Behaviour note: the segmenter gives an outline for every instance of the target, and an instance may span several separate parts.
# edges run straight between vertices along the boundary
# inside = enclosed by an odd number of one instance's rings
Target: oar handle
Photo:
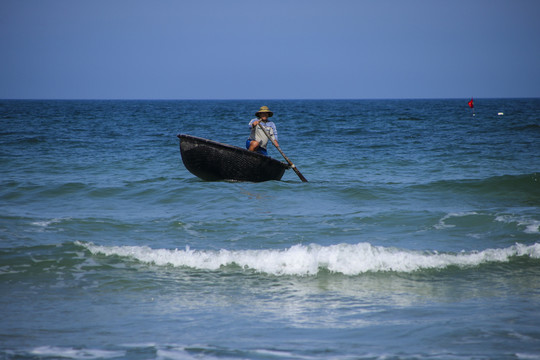
[[[279,145],[278,146],[274,140],[273,141],[270,135],[267,131],[261,124],[262,123],[258,122],[258,125],[272,143],[278,150],[291,167],[295,172],[301,180],[303,182],[308,182],[308,181],[300,172],[292,162],[284,153],[281,149]]]

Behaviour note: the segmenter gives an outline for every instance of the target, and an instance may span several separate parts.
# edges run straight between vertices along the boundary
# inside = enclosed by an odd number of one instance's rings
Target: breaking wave
[[[276,275],[297,275],[304,276],[315,275],[321,270],[348,275],[357,275],[369,272],[412,272],[421,270],[442,269],[452,266],[463,268],[472,267],[491,262],[508,262],[514,257],[527,257],[540,260],[540,242],[530,245],[516,244],[507,248],[455,253],[441,253],[434,251],[418,251],[374,246],[368,243],[342,244],[328,246],[312,245],[295,245],[287,249],[249,250],[230,250],[222,249],[218,251],[183,249],[154,249],[144,246],[102,246],[89,243],[76,242],[95,255],[116,256],[125,257],[145,263],[161,266],[186,267],[203,270],[216,270],[226,266],[237,266],[247,270]]]

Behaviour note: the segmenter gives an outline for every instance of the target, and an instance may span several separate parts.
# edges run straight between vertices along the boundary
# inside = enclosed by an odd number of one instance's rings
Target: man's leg
[[[249,151],[256,151],[259,146],[259,142],[258,142],[254,140],[250,142]]]

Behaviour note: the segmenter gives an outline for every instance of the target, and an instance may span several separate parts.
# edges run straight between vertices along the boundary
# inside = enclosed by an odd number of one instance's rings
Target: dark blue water
[[[475,99],[475,114],[464,100],[225,101],[0,101],[0,358],[13,359],[413,359],[536,359],[540,358],[540,99]],[[282,149],[309,181],[303,184],[291,169],[280,181],[257,183],[205,182],[188,172],[182,164],[176,134],[184,133],[243,147],[250,120],[262,104],[273,110]],[[269,148],[270,156],[281,158],[276,149]]]

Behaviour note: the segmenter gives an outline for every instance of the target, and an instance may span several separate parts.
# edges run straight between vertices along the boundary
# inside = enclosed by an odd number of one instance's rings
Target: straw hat
[[[272,117],[273,116],[273,112],[269,110],[270,109],[266,106],[262,106],[259,110],[259,111],[255,113],[255,114],[258,118],[261,113],[268,113],[268,117]]]

